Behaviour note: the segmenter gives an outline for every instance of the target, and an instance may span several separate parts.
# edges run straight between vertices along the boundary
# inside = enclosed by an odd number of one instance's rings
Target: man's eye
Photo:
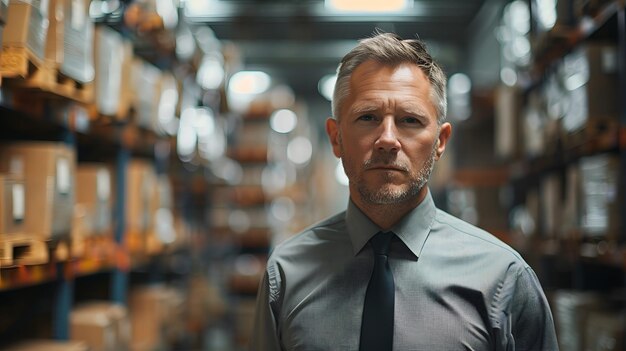
[[[403,119],[404,123],[411,124],[420,124],[421,122],[418,118],[414,117],[406,117]]]
[[[375,117],[372,115],[368,114],[366,115],[362,115],[358,117],[358,120],[363,121],[371,121],[375,120]]]

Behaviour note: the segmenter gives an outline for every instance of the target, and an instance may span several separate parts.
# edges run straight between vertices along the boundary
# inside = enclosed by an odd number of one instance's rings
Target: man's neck
[[[375,224],[380,227],[382,231],[387,231],[408,213],[417,207],[425,198],[428,192],[427,185],[423,188],[416,197],[403,202],[388,204],[375,204],[365,201],[358,195],[351,194],[351,199],[358,208]]]

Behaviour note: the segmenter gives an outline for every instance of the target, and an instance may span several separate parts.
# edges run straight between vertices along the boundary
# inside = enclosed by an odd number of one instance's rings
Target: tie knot
[[[395,235],[391,232],[382,233],[384,232],[378,232],[375,236],[370,239],[371,244],[375,254],[388,256],[391,239]]]

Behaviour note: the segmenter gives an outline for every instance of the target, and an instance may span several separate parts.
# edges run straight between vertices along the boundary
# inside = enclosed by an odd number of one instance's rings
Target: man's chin
[[[385,184],[375,189],[363,187],[359,189],[361,197],[366,201],[372,204],[376,204],[380,205],[401,203],[409,200],[416,196],[420,191],[416,191],[414,195],[413,192],[405,186],[401,186],[389,184]]]

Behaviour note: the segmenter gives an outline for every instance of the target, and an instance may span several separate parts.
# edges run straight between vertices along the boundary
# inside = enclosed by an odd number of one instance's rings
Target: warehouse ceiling
[[[353,47],[358,39],[370,36],[378,28],[384,31],[394,32],[404,37],[418,36],[427,42],[433,53],[443,64],[448,72],[462,69],[468,36],[473,27],[479,26],[486,8],[500,4],[503,0],[414,0],[410,8],[398,14],[353,16],[335,12],[324,7],[324,0],[295,0],[287,1],[265,0],[203,0],[203,10],[186,14],[193,22],[209,26],[220,41],[231,41],[240,49],[246,68],[263,70],[288,85],[300,96],[310,96],[317,93],[317,83],[322,76],[334,72],[341,57]]]

